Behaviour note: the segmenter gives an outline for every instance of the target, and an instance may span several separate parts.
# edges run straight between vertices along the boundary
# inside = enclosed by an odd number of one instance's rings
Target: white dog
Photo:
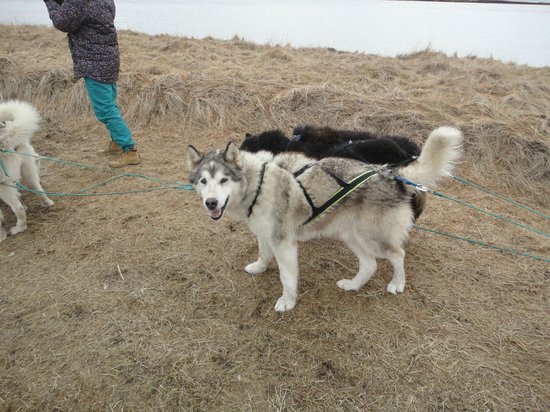
[[[417,161],[401,168],[367,164],[354,160],[339,158],[325,158],[318,161],[296,153],[285,153],[275,156],[267,152],[252,153],[241,151],[231,142],[227,148],[202,155],[192,145],[187,149],[191,180],[212,220],[220,220],[226,212],[236,218],[245,220],[258,239],[259,256],[257,261],[246,266],[245,270],[251,274],[263,273],[274,256],[278,264],[283,291],[275,306],[275,311],[285,311],[294,308],[297,298],[298,270],[298,242],[318,237],[335,237],[343,240],[359,259],[359,269],[355,278],[338,280],[337,285],[343,290],[359,290],[377,270],[376,258],[388,258],[394,269],[393,277],[386,290],[393,294],[403,292],[405,287],[404,252],[402,246],[413,224],[414,218],[410,195],[414,188],[404,184],[402,178],[423,185],[432,185],[449,171],[460,155],[461,133],[456,128],[442,127],[433,131],[428,138]]]
[[[17,217],[17,224],[9,230],[12,235],[22,232],[26,229],[27,223],[25,206],[21,203],[19,190],[15,187],[18,182],[25,182],[29,188],[41,192],[45,192],[40,184],[39,167],[39,160],[33,157],[37,155],[31,144],[31,140],[34,134],[38,129],[40,124],[40,116],[33,106],[25,102],[15,101],[0,102],[0,199],[8,205]],[[0,210],[0,243],[8,236],[3,226],[4,217]],[[51,207],[54,203],[44,194],[40,194],[43,207]],[[12,151],[17,153],[7,153],[2,150]]]

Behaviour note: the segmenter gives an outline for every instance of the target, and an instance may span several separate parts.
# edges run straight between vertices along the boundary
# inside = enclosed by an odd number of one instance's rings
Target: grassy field
[[[79,198],[59,197],[51,210],[40,209],[38,197],[22,195],[28,207],[29,230],[0,243],[0,410],[274,410],[517,411],[550,410],[550,266],[546,263],[415,230],[406,244],[408,283],[405,293],[395,297],[384,292],[391,273],[389,264],[380,261],[378,274],[359,293],[343,293],[334,282],[355,275],[356,260],[342,244],[329,240],[309,242],[300,248],[300,297],[295,310],[280,315],[272,310],[281,290],[275,265],[258,278],[247,275],[242,268],[256,258],[257,247],[245,224],[227,219],[212,223],[193,192],[173,190],[129,195]],[[225,41],[147,35],[121,31],[122,68],[118,100],[143,155],[143,164],[128,170],[167,180],[187,181],[186,148],[190,143],[202,150],[225,147],[229,140],[241,142],[246,134],[278,127],[289,133],[294,126],[305,123],[404,135],[422,143],[433,127],[454,124],[465,134],[465,154],[456,174],[550,214],[550,68],[531,68],[482,59],[451,57],[427,51],[391,58],[332,50],[257,45],[237,39]],[[110,157],[102,153],[108,142],[107,132],[93,117],[82,82],[73,82],[68,47],[63,34],[46,27],[0,26],[0,99],[20,98],[36,105],[45,120],[33,143],[39,154],[105,167]],[[550,256],[548,238],[431,196],[420,225],[546,257]],[[549,232],[549,220],[448,179],[438,190]],[[43,184],[48,191],[77,191],[113,176],[107,171],[81,169],[43,161]],[[121,191],[151,187],[151,182],[126,177],[100,190]],[[9,228],[16,220],[4,204],[0,204]]]

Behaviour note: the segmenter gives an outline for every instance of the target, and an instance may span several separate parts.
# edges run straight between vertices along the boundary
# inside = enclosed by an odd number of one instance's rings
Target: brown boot
[[[117,160],[109,162],[109,166],[112,168],[120,168],[129,165],[137,165],[141,163],[141,159],[139,154],[136,149],[132,149],[127,152],[122,153],[122,156]]]
[[[121,148],[115,141],[111,140],[109,144],[104,153],[109,154],[117,154],[122,152],[122,150]]]

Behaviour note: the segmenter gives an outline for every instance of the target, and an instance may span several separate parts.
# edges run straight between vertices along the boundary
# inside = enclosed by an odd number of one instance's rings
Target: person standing
[[[114,23],[116,9],[114,0],[44,0],[51,20],[55,28],[68,34],[68,39],[73,65],[75,79],[83,78],[85,86],[93,109],[98,120],[106,126],[112,139],[107,150],[108,153],[122,152],[121,157],[117,160],[109,162],[109,166],[115,168],[140,164],[141,160],[130,130],[122,117],[116,102],[117,92],[117,83],[120,67],[120,57],[117,32]]]

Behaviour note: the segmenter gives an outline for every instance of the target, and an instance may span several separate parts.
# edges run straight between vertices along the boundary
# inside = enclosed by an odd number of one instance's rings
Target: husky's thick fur
[[[246,221],[258,240],[259,256],[257,261],[246,266],[245,270],[251,274],[263,273],[274,256],[278,264],[283,291],[275,306],[275,311],[287,311],[295,306],[297,298],[298,274],[298,242],[319,237],[333,237],[343,240],[359,259],[359,269],[355,278],[338,280],[337,285],[344,290],[359,290],[376,271],[376,258],[387,258],[395,271],[386,291],[395,294],[405,289],[404,252],[402,246],[413,223],[413,213],[408,201],[410,188],[395,178],[396,174],[415,183],[431,186],[448,172],[459,157],[462,134],[452,127],[440,127],[430,134],[417,161],[407,166],[395,170],[384,166],[369,165],[355,160],[329,157],[318,161],[296,153],[285,153],[275,156],[267,152],[252,153],[240,150],[231,142],[225,150],[214,151],[202,156],[192,145],[188,149],[190,179],[213,220],[221,219],[225,213]],[[368,175],[370,180],[351,191],[328,211],[312,219],[313,214],[348,183],[363,175]]]
[[[0,102],[0,150],[13,151],[17,153],[7,153],[0,151],[0,199],[8,205],[17,217],[17,224],[9,231],[12,235],[25,231],[27,224],[25,206],[21,203],[20,194],[15,186],[19,182],[23,181],[32,189],[42,192],[44,191],[40,183],[39,170],[39,161],[35,158],[36,154],[31,144],[32,137],[39,127],[40,123],[40,115],[32,105],[21,101]],[[0,210],[0,242],[6,238],[7,234],[3,226],[4,217]],[[54,203],[45,195],[41,195],[43,206],[50,207]]]

